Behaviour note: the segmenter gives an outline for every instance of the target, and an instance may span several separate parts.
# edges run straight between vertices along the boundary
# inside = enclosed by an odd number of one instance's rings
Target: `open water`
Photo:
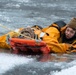
[[[0,0],[0,24],[6,27],[7,28],[2,28],[4,27],[0,26],[0,35],[2,35],[10,31],[10,30],[6,29],[8,28],[12,30],[22,27],[32,26],[35,25],[39,25],[43,27],[45,27],[58,20],[63,20],[67,23],[69,22],[72,17],[76,17],[76,0]],[[50,54],[45,56],[41,55],[40,56],[38,55],[33,56],[29,55],[27,56],[26,54],[25,56],[17,55],[6,53],[0,53],[0,75],[76,75],[76,54]]]

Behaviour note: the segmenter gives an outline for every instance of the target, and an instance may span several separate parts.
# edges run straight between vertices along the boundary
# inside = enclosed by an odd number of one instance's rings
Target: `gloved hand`
[[[72,53],[72,52],[76,52],[76,45],[70,44],[68,44],[68,48],[67,52]]]

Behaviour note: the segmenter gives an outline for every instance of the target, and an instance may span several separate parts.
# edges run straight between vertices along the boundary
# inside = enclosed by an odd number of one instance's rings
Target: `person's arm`
[[[59,53],[66,53],[67,48],[68,50],[69,45],[65,43],[59,43],[56,39],[50,38],[49,37],[45,39],[45,41],[47,45],[50,49],[50,52]]]

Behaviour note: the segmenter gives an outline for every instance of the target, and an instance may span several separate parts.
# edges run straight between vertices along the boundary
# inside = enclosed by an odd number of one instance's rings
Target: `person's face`
[[[71,29],[73,28],[67,27],[65,31],[65,35],[67,39],[68,39],[72,38],[75,34],[75,30]]]

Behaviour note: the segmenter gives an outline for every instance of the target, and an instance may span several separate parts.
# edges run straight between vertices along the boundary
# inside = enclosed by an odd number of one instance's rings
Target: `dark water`
[[[1,24],[0,27],[0,35],[4,35],[2,34],[9,32],[9,30],[7,28],[9,28],[12,30],[22,27],[31,26],[36,25],[36,24],[41,26],[44,27],[45,27],[58,20],[63,20],[67,23],[69,22],[72,17],[76,17],[76,0],[0,0],[0,24]],[[1,57],[0,62],[1,66],[0,67],[0,75],[72,75],[72,73],[74,73],[73,75],[76,75],[75,69],[76,67],[76,56],[75,54],[69,55],[71,54],[56,55],[58,54],[52,54],[44,56],[43,55],[39,56],[16,56],[12,55],[12,56],[9,54],[4,54],[0,53],[0,59]],[[6,27],[6,28],[5,28],[1,26],[2,25]],[[32,59],[31,63],[29,60]],[[28,59],[28,63],[26,63],[26,62]]]
[[[48,25],[49,25],[55,21],[63,19],[61,20],[63,20],[67,23],[72,17],[76,17],[76,12],[75,8],[76,10],[76,6],[75,2],[76,2],[75,0],[70,1],[72,0],[42,0],[44,1],[40,0],[36,1],[37,0],[0,0],[0,23],[7,27],[12,28],[10,29],[15,29],[21,27],[25,27],[29,25],[30,26],[34,25],[36,24],[41,26],[44,27]],[[0,28],[1,29],[2,29],[1,33],[5,33],[5,31],[9,31],[8,30],[1,27]]]

